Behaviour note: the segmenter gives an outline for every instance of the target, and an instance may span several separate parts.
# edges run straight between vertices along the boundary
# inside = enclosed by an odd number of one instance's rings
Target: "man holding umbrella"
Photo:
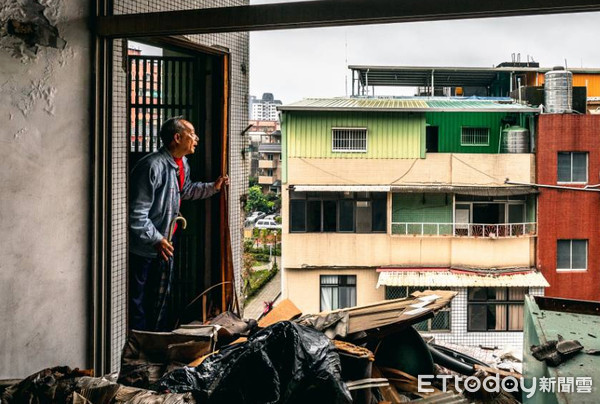
[[[134,168],[131,177],[130,209],[129,296],[129,325],[131,329],[155,331],[167,331],[166,314],[166,304],[170,289],[174,249],[170,239],[175,230],[181,200],[209,198],[230,182],[227,176],[221,176],[213,183],[191,182],[189,175],[190,169],[185,156],[194,152],[199,140],[191,123],[181,117],[174,117],[165,121],[161,127],[160,134],[163,146],[157,151],[142,158]]]

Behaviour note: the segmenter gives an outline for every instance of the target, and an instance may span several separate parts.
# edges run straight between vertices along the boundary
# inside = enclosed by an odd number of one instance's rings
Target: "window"
[[[588,240],[557,240],[557,262],[556,267],[558,271],[565,270],[587,270],[587,254]]]
[[[367,128],[332,128],[332,152],[367,152]]]
[[[584,152],[558,152],[558,182],[570,182],[587,183],[587,163],[588,155]]]
[[[310,193],[302,192],[291,192],[290,197],[290,232],[350,232],[363,233],[380,232],[385,233],[387,229],[387,194],[382,192],[373,193],[369,192],[314,192]]]
[[[489,128],[481,127],[461,127],[461,146],[489,146]]]
[[[486,288],[478,287],[476,288],[468,288],[468,331],[481,331],[485,332],[490,331],[523,331],[524,298],[527,288]]]
[[[414,324],[415,329],[424,332],[449,332],[451,329],[451,307],[444,307],[434,314],[434,317]],[[446,290],[452,290],[448,287],[437,287],[433,288],[429,287],[406,287],[408,286],[392,287],[386,286],[385,291],[385,299],[391,299],[404,298],[409,296],[416,291],[422,291],[427,289]]]
[[[320,275],[320,311],[327,311],[356,306],[356,275]]]

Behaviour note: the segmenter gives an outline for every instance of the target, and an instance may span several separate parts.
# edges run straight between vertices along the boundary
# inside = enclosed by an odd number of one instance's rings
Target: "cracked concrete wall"
[[[88,296],[90,191],[90,88],[90,40],[87,17],[90,4],[88,0],[0,0],[0,162],[0,247],[0,379],[23,377],[45,367],[64,364],[74,367],[87,367]],[[9,19],[41,22],[40,12],[66,43],[64,49],[26,43],[22,38],[8,33],[4,28]]]

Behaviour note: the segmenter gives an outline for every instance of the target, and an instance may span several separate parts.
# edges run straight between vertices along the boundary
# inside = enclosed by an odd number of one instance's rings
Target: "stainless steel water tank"
[[[500,153],[530,153],[530,141],[529,130],[526,129],[519,126],[510,126],[502,130],[501,138],[501,142]]]
[[[568,113],[572,112],[572,93],[573,95],[572,84],[573,80],[572,73],[559,66],[545,74],[545,79],[544,88],[545,96],[546,112],[551,113]]]

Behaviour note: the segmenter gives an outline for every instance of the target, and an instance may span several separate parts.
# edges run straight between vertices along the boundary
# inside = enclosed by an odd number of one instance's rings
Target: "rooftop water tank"
[[[548,113],[568,113],[572,112],[572,96],[573,92],[572,85],[573,80],[572,73],[566,70],[563,67],[559,66],[553,68],[553,70],[546,73],[544,87],[546,109]]]
[[[530,141],[529,130],[519,126],[510,126],[502,129],[500,153],[530,153]]]

